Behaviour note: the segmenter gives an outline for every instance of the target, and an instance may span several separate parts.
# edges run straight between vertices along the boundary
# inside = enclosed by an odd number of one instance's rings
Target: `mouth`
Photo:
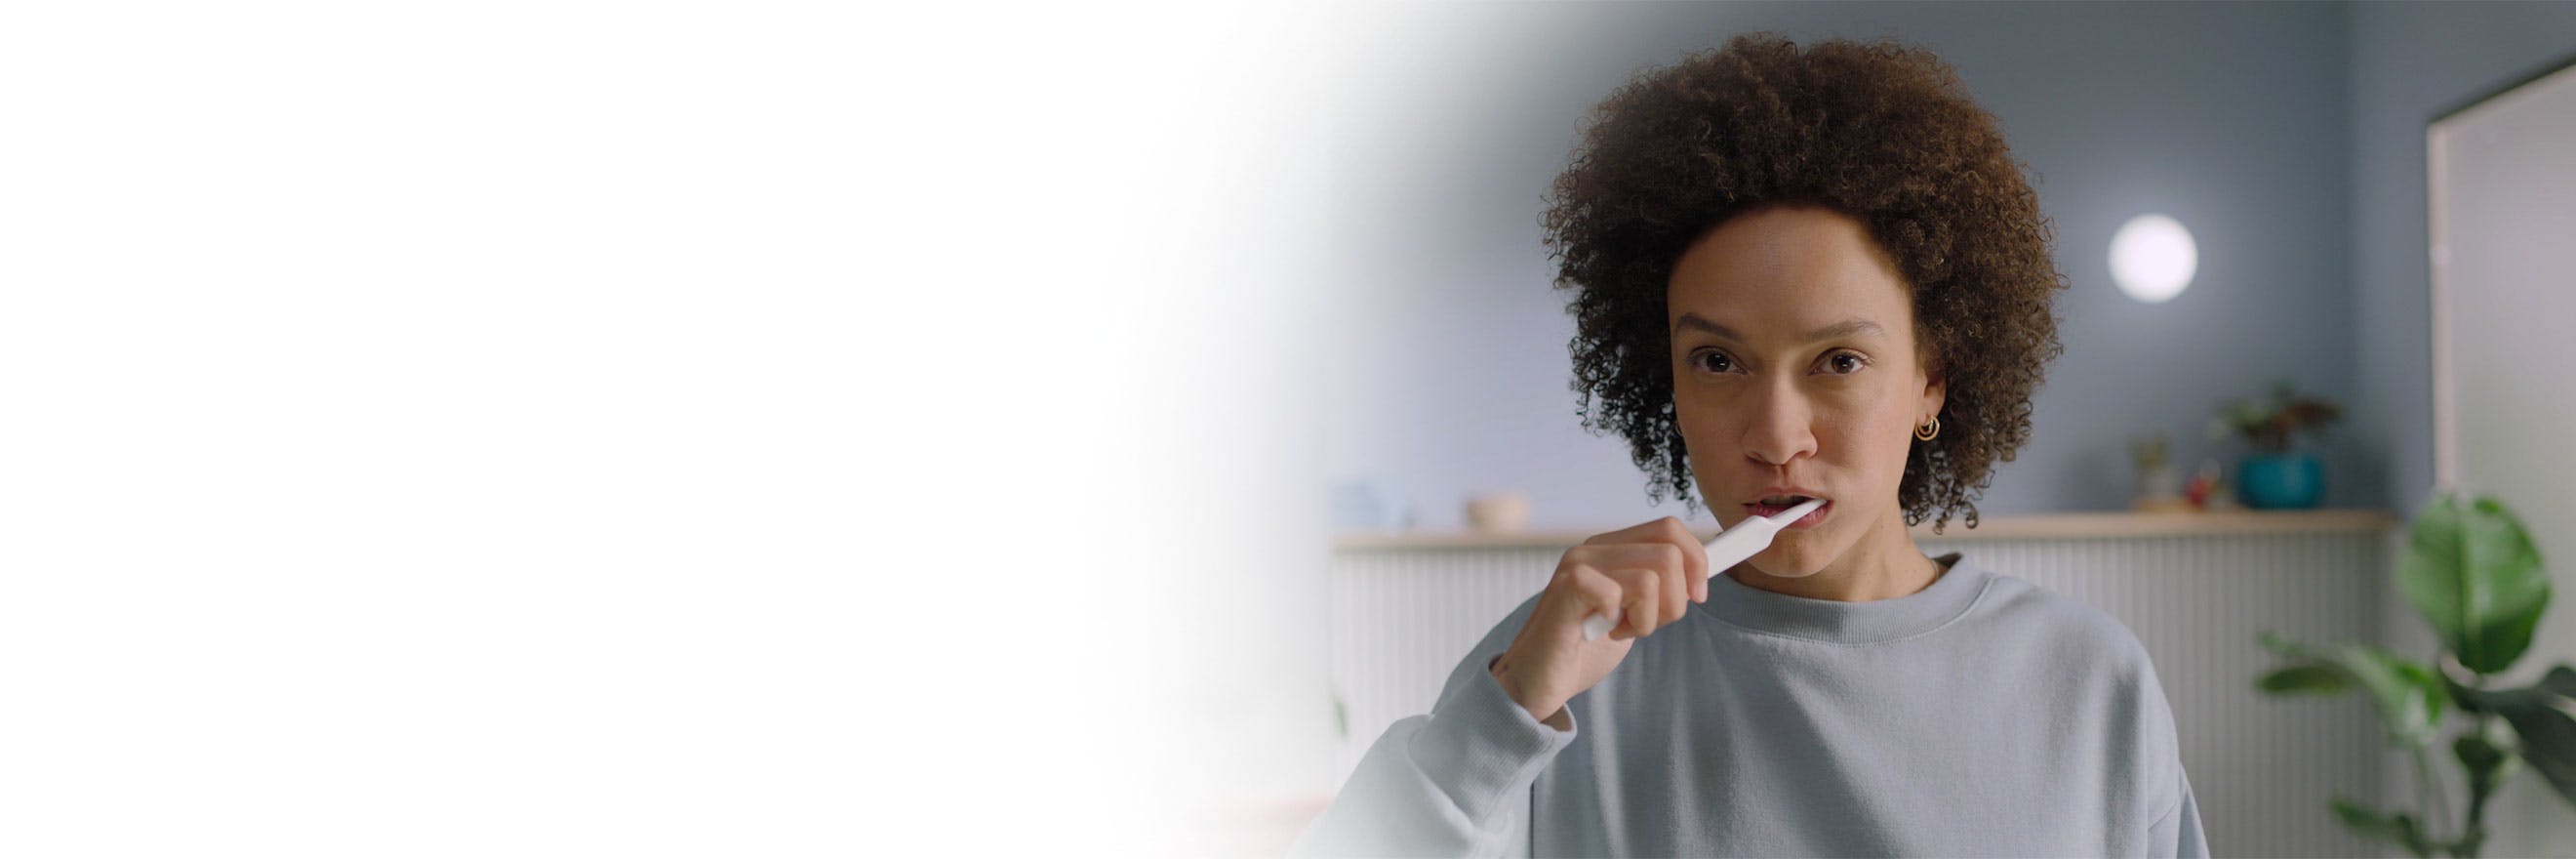
[[[1743,505],[1753,516],[1771,517],[1818,496],[1782,494],[1769,496]],[[1833,509],[1833,502],[1827,498],[1826,503],[1785,527],[1791,529],[1811,528],[1820,523]]]

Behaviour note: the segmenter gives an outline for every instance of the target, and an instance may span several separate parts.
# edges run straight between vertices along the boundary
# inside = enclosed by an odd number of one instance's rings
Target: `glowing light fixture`
[[[2145,303],[2160,303],[2175,297],[2188,286],[2196,270],[2197,250],[2190,233],[2176,219],[2160,214],[2144,214],[2131,219],[2117,230],[2111,243],[2110,266],[2118,287],[2128,296]]]

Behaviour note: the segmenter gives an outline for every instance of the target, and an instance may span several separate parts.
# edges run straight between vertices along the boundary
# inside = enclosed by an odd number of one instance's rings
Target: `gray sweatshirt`
[[[1509,699],[1487,668],[1509,645],[1536,603],[1535,595],[1495,626],[1453,671],[1431,713],[1398,720],[1373,744],[1332,803],[1291,848],[1291,856],[2206,856],[2206,841],[2179,754],[2171,711],[2146,652],[2128,628],[2095,608],[1951,555],[1941,559],[1950,569],[1917,594],[1869,603],[1814,600],[1754,589],[1724,575],[1711,579],[1707,602],[1637,643],[1614,671],[1545,724]]]

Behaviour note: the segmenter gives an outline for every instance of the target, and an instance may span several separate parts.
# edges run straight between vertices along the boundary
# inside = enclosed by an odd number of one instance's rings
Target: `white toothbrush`
[[[1768,517],[1749,517],[1730,529],[1726,529],[1705,544],[1709,574],[1713,578],[1767,548],[1779,530],[1807,515],[1826,503],[1824,499],[1812,499]],[[1596,640],[1607,634],[1619,622],[1619,615],[1615,612],[1610,615],[1592,614],[1583,621],[1582,631],[1585,641]]]

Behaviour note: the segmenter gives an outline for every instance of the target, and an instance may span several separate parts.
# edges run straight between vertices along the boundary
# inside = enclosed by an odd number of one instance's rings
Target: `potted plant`
[[[2323,465],[2313,454],[2292,449],[2297,435],[2322,436],[2323,430],[2341,418],[2340,408],[2325,398],[2298,395],[2287,381],[2276,382],[2269,399],[2256,401],[2234,399],[2223,406],[2209,428],[2212,440],[2234,435],[2242,436],[2253,450],[2240,461],[2237,484],[2239,500],[2254,509],[2299,509],[2316,507],[2322,499],[2324,486]]]
[[[2131,508],[2138,512],[2188,512],[2195,509],[2185,498],[2183,480],[2169,462],[2169,436],[2160,430],[2132,437],[2130,444],[2137,484]]]
[[[2259,678],[2258,689],[2272,695],[2327,694],[2363,690],[2386,727],[2389,745],[2411,751],[2417,772],[2415,811],[2388,813],[2338,795],[2328,805],[2344,826],[2361,836],[2399,844],[2417,856],[2475,857],[2483,843],[2485,807],[2501,785],[2527,763],[2565,800],[2576,805],[2576,670],[2563,663],[2550,668],[2536,685],[2517,688],[2490,688],[2493,679],[2526,652],[2552,591],[2537,550],[2512,512],[2491,496],[2464,505],[2455,495],[2437,495],[2415,519],[2397,583],[2404,596],[2435,632],[2441,649],[2431,667],[2361,643],[2318,649],[2264,631],[2258,641],[2290,663]],[[2456,819],[2449,799],[2432,777],[2431,749],[2453,713],[2467,718],[2468,726],[2448,743],[2452,758],[2463,768],[2469,798]]]

